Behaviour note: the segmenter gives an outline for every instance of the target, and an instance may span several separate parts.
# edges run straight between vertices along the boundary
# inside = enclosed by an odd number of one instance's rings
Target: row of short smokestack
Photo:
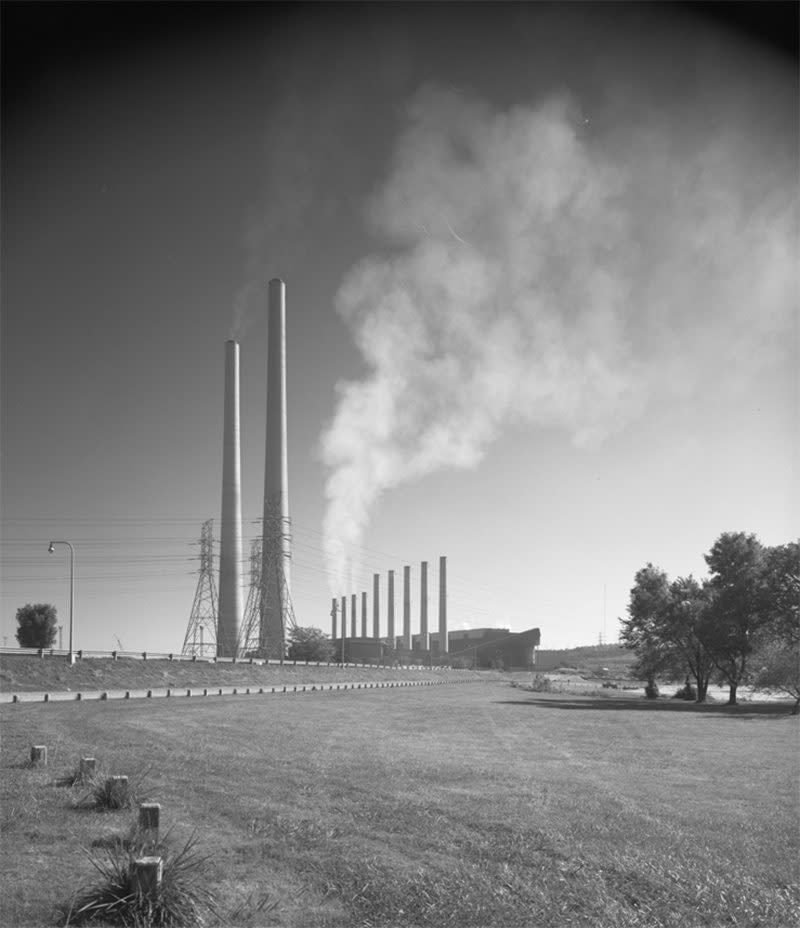
[[[337,640],[338,620],[341,615],[341,638],[372,638],[377,641],[381,640],[380,629],[380,574],[376,573],[373,577],[372,608],[372,625],[371,636],[368,631],[368,594],[365,590],[361,594],[361,636],[358,635],[358,593],[350,594],[350,636],[347,631],[348,595],[332,599],[331,616],[331,639]],[[422,561],[420,565],[419,604],[419,650],[430,651],[431,640],[428,619],[428,561]],[[440,654],[448,653],[446,567],[446,556],[440,556],[439,563],[438,639]],[[411,566],[404,566],[403,574],[402,648],[410,651],[414,642],[411,627]],[[395,639],[395,616],[394,571],[389,569],[387,580],[387,599],[386,636],[394,647]]]

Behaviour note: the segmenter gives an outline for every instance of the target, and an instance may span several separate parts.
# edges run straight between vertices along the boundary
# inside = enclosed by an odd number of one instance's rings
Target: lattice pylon
[[[260,610],[261,588],[262,552],[262,539],[259,537],[251,540],[249,563],[250,563],[250,584],[245,605],[238,649],[238,653],[243,656],[258,656],[260,641]]]
[[[216,657],[217,646],[218,599],[213,567],[213,519],[208,519],[202,525],[200,541],[200,566],[197,586],[182,649],[182,655],[195,655],[199,657]]]
[[[261,637],[259,644],[259,656],[274,658],[280,658],[284,656],[287,643],[287,631],[297,627],[291,596],[283,566],[282,558],[278,555],[273,559],[267,574],[277,578],[277,586],[280,592],[281,627],[280,642],[272,641],[269,630],[274,625],[270,622],[271,610],[275,610],[274,598],[268,594],[263,584],[261,588],[261,600],[263,604],[260,627]]]

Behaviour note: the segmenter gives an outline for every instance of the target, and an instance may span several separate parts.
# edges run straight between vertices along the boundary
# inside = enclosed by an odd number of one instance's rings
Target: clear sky
[[[258,534],[264,475],[267,280],[277,275],[287,283],[290,503],[294,535],[293,597],[298,623],[329,629],[330,596],[370,589],[372,572],[395,568],[400,608],[402,567],[410,563],[416,605],[419,560],[431,561],[433,610],[438,556],[448,556],[450,627],[540,627],[545,649],[614,640],[636,570],[650,560],[673,576],[706,570],[702,557],[722,531],[752,531],[770,545],[798,536],[798,108],[795,5],[702,9],[656,4],[137,4],[3,4],[1,633],[12,646],[18,605],[51,601],[68,621],[67,549],[46,553],[51,537],[76,545],[76,648],[179,650],[194,597],[200,524],[220,517],[224,343],[232,335],[241,341],[245,543]]]

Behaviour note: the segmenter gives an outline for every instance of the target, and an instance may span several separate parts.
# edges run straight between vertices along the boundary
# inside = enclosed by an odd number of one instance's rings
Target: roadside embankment
[[[208,660],[188,661],[171,661],[167,659],[95,658],[77,660],[72,666],[64,656],[3,655],[0,661],[0,693],[50,692],[69,692],[161,688],[193,688],[229,686],[259,687],[322,683],[335,683],[340,681],[449,680],[481,679],[480,675],[472,671],[443,668],[422,668],[355,665],[332,665],[298,662],[259,664],[245,660],[234,663],[217,663]]]

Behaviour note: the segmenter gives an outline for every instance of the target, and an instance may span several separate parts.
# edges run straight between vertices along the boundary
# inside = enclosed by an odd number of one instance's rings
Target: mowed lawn
[[[532,694],[498,681],[448,687],[294,695],[15,705],[2,708],[2,924],[12,926],[55,924],[57,906],[94,876],[82,847],[130,827],[133,812],[99,813],[73,807],[83,791],[54,785],[82,756],[93,755],[104,770],[140,781],[140,796],[162,803],[162,824],[178,847],[193,831],[211,856],[203,883],[215,892],[219,913],[207,923],[231,926],[509,926],[676,926],[791,926],[800,923],[798,844],[798,718],[770,705],[698,708],[671,700],[652,704],[635,695],[594,698]],[[48,745],[51,760],[44,771],[24,768],[31,743]]]

